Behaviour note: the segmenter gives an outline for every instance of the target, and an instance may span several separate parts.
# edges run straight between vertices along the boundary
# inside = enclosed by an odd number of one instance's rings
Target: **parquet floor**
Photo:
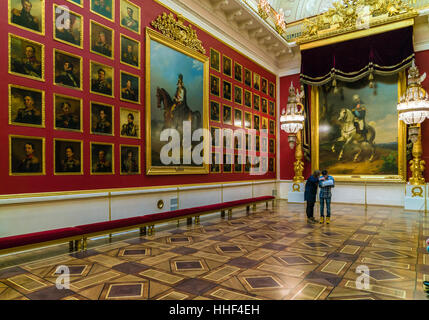
[[[429,216],[421,213],[407,212],[400,208],[351,205],[332,205],[332,221],[330,225],[310,225],[306,223],[303,205],[290,204],[279,200],[275,208],[266,210],[264,205],[258,206],[256,212],[234,211],[232,219],[222,218],[217,214],[201,218],[201,224],[188,226],[183,221],[178,229],[175,223],[156,229],[155,235],[141,237],[135,232],[113,237],[111,242],[107,239],[91,240],[87,251],[69,254],[66,245],[13,255],[0,257],[0,300],[11,299],[89,299],[93,300],[102,299],[223,299],[227,300],[280,299],[428,299],[423,291],[422,280],[429,280],[429,255],[425,250],[425,241],[429,236]],[[58,266],[67,266],[70,272],[70,288],[60,290],[56,288],[57,270]],[[369,270],[369,281],[356,281],[361,275],[356,269]],[[358,290],[359,283],[367,284]]]

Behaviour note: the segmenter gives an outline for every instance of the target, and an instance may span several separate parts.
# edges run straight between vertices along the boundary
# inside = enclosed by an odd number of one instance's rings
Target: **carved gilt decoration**
[[[196,29],[195,31],[189,23],[186,27],[184,24],[184,19],[182,15],[177,15],[177,21],[172,13],[167,15],[167,13],[164,13],[156,18],[151,24],[154,28],[158,30],[164,35],[172,39],[193,50],[195,50],[204,54],[207,52],[202,45],[202,41],[199,40],[197,36]]]

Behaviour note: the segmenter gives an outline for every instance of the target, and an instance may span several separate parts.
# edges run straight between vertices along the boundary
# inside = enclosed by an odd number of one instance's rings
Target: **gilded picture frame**
[[[66,0],[69,2],[74,4],[79,7],[83,8],[84,6],[84,1],[88,1],[86,0]]]
[[[232,78],[232,71],[233,67],[232,60],[231,58],[223,54],[222,57],[222,73],[226,76]]]
[[[83,132],[83,100],[80,98],[54,93],[54,129],[59,130],[79,132]],[[76,117],[78,117],[79,127],[74,129],[73,121],[76,121]],[[66,102],[71,110],[64,110]],[[78,108],[78,112],[75,111],[76,108]],[[70,102],[71,99],[74,103]],[[62,114],[59,113],[62,112]]]
[[[104,103],[94,101],[90,101],[90,134],[101,135],[114,136],[115,132],[115,107],[112,105]],[[103,116],[107,120],[101,119],[101,111],[103,111]],[[100,122],[104,122],[104,124],[100,124]]]
[[[90,60],[90,92],[95,94],[113,98],[115,97],[114,83],[114,76],[115,74],[113,66],[106,65],[96,61]],[[104,71],[104,79],[100,79],[100,71]],[[107,88],[107,90],[103,91],[102,87],[103,88]],[[110,90],[108,89],[110,84]],[[111,92],[109,95],[109,90]]]
[[[120,62],[123,64],[137,69],[140,70],[141,62],[141,43],[138,41],[134,39],[123,34],[121,34],[120,37]],[[131,47],[131,52],[127,51],[129,44]],[[132,58],[136,58],[136,63],[131,62],[135,59]]]
[[[139,35],[141,34],[141,7],[136,4],[130,1],[126,0],[121,0],[120,3],[120,26],[135,33]],[[131,22],[132,23],[137,20],[137,31],[133,28],[126,25],[127,23]],[[137,19],[133,17],[129,17],[129,12],[128,8],[132,9],[131,10],[131,15],[134,15],[135,11],[137,11]],[[126,20],[128,19],[129,22]]]
[[[211,139],[212,143],[211,146],[215,148],[219,148],[221,146],[222,140],[222,135],[221,128],[216,126],[212,126],[210,127]],[[216,133],[217,135],[217,140],[216,137]],[[218,144],[215,143],[217,142]]]
[[[91,141],[90,144],[90,174],[93,175],[114,175],[115,173],[115,163],[114,148],[114,144],[112,143],[108,143]],[[97,153],[95,149],[98,145],[98,155],[102,150],[104,153],[104,163],[109,162],[110,162],[111,171],[103,171],[99,169],[101,171],[95,171],[94,164],[95,159],[94,159]],[[110,150],[110,154],[106,154],[106,150]],[[103,168],[102,166],[99,167]]]
[[[141,119],[140,110],[122,107],[120,107],[120,137],[126,138],[139,139],[141,138]],[[128,119],[130,114],[133,114],[133,119]],[[129,120],[133,120],[132,122],[133,126],[131,128],[130,125]]]
[[[139,106],[141,102],[140,95],[141,97],[141,92],[140,77],[134,74],[121,70],[120,73],[120,82],[121,86],[120,99],[121,101],[125,101],[130,103],[139,104]],[[134,88],[135,89],[130,92],[134,92],[137,99],[131,99],[132,95],[130,95],[129,90],[133,89]],[[128,90],[128,82],[130,82],[131,87]]]
[[[394,182],[401,183],[405,182],[407,177],[406,158],[406,139],[407,135],[406,126],[399,118],[397,120],[398,136],[397,146],[398,150],[397,167],[398,175],[382,175],[360,174],[346,175],[348,174],[331,174],[337,181],[358,182]],[[311,115],[311,170],[314,171],[319,169],[319,119],[320,105],[319,101],[320,89],[319,87],[312,86],[311,91],[312,110]],[[398,75],[397,88],[398,89],[397,96],[398,102],[406,88],[406,77],[404,72],[400,72]]]
[[[83,141],[81,140],[68,139],[58,138],[53,138],[53,162],[54,166],[53,167],[54,175],[83,175]],[[58,169],[59,154],[58,147],[65,150],[60,150],[66,152],[69,147],[73,147],[73,155],[76,155],[77,152],[73,145],[79,144],[79,167],[80,167],[79,171],[64,171],[66,170],[60,171]],[[57,142],[64,142],[65,144],[69,143],[69,146],[62,147],[61,146],[57,146]]]
[[[36,16],[32,15],[33,17],[33,22],[35,21],[34,18],[36,18],[39,23],[40,27],[34,28],[34,26],[24,25],[24,22],[20,22],[18,18],[15,17],[20,14],[20,10],[23,10],[21,3],[21,0],[8,0],[8,20],[9,24],[28,31],[42,35],[45,35],[45,0],[35,0],[38,4],[37,8],[34,8],[34,3],[32,3],[31,10],[38,10]]]
[[[83,58],[79,56],[54,48],[53,51],[53,62],[54,60],[53,75],[54,85],[55,85],[82,91],[83,89],[83,72],[82,68],[83,64]],[[65,77],[65,71],[67,74],[67,70],[64,69],[66,65],[70,66],[70,62],[73,62],[71,72],[74,80],[74,83],[71,85],[68,85],[68,77]],[[77,77],[75,71],[77,66],[73,63],[77,62],[79,66],[78,75]],[[73,86],[78,83],[76,83],[77,79],[79,82],[78,86]],[[60,71],[58,64],[63,68]],[[69,59],[71,56],[72,60]],[[63,59],[66,57],[68,59]]]
[[[210,171],[211,174],[216,174],[221,173],[220,166],[220,153],[218,152],[212,152],[211,154]]]
[[[90,52],[113,60],[115,52],[114,51],[115,30],[112,29],[93,20],[90,20]],[[99,46],[98,52],[97,49],[97,37],[96,32],[98,32],[98,39],[101,33],[105,33],[105,42],[109,47],[107,48]],[[104,54],[101,50],[106,50],[110,51],[110,55],[108,54]],[[110,44],[108,43],[110,39]]]
[[[210,100],[210,121],[219,123],[221,122],[221,118],[220,109],[221,111],[220,103],[216,101],[212,100]]]
[[[69,30],[66,30],[62,32],[58,30],[57,25],[57,8],[61,8],[65,9],[66,7],[57,4],[53,4],[53,37],[56,41],[72,46],[83,49],[84,35],[84,20],[83,16],[71,10],[68,10],[68,14],[71,16],[78,17],[80,24],[78,38],[77,36],[78,43],[74,43],[71,41],[65,40],[67,36],[71,39],[76,40],[76,35],[73,35],[73,32]],[[76,23],[77,19],[76,17],[73,22],[74,23],[70,25],[69,29],[73,29],[73,25]]]
[[[30,127],[45,128],[45,91],[13,84],[9,84],[9,103],[8,107],[9,111],[9,124],[13,125]],[[39,106],[35,108],[40,109],[40,124],[38,124],[39,121],[36,117],[36,120],[32,119],[22,119],[21,113],[25,112],[27,102],[37,106]],[[25,99],[28,95],[31,99]],[[17,100],[22,100],[22,103],[18,102]],[[22,106],[19,109],[19,103]],[[25,109],[21,112],[20,111],[21,109]]]
[[[87,0],[90,1],[90,11],[95,14],[112,22],[116,21],[115,20],[115,4],[116,0],[105,0],[106,6],[103,8],[99,6],[99,0]],[[110,11],[110,14],[106,13]]]
[[[235,154],[234,157],[234,173],[242,173],[243,171],[243,167],[242,160],[241,160],[243,155],[241,154]]]
[[[9,176],[37,176],[46,175],[46,154],[45,137],[33,136],[15,135],[11,134],[13,135],[9,135]],[[34,149],[31,145],[32,154],[35,154],[32,158],[34,163],[37,159],[36,165],[41,169],[33,172],[28,168],[28,171],[22,170],[17,171],[20,168],[24,169],[23,165],[25,154],[27,151],[26,145],[30,144],[34,144]],[[18,155],[21,160],[20,162],[19,159],[15,159],[14,155]],[[24,153],[21,148],[20,147],[24,147]],[[16,149],[21,149],[20,152]],[[29,165],[35,165],[30,163]],[[36,147],[36,142],[38,144]]]
[[[141,154],[141,146],[139,145],[134,145],[120,144],[120,162],[121,160],[120,167],[120,175],[140,175],[141,173],[141,158],[140,160]],[[136,156],[137,171],[127,171],[127,169],[126,165],[130,165],[128,164],[124,165],[125,158],[129,153],[130,149],[137,149]]]

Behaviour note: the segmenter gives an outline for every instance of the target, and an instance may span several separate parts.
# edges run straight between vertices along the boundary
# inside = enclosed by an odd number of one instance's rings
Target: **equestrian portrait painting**
[[[209,61],[206,56],[147,28],[146,33],[146,156],[146,174],[194,174],[208,173],[208,119],[208,79]]]
[[[317,111],[312,120],[313,137],[312,141],[313,167],[322,168],[337,176],[346,180],[362,179],[366,180],[383,179],[404,180],[405,152],[405,126],[399,122],[396,107],[401,89],[402,75],[376,76],[371,85],[367,77],[352,83],[337,81],[337,88],[330,83],[313,90],[313,97],[316,102]]]

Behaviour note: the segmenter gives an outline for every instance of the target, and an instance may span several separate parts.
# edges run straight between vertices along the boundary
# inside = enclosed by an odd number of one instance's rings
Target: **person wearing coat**
[[[316,200],[317,191],[319,183],[319,181],[320,171],[317,170],[313,172],[313,173],[307,180],[305,186],[304,199],[307,203],[306,207],[307,221],[309,223],[314,223],[316,222],[314,218],[314,207]]]

